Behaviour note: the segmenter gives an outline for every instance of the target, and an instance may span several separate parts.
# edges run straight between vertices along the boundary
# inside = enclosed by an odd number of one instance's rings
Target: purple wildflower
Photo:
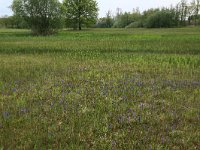
[[[9,112],[3,112],[3,118],[5,119],[9,118],[10,114]]]

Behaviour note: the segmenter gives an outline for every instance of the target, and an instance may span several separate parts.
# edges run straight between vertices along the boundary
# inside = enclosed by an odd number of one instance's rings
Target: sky
[[[120,8],[124,11],[132,11],[134,7],[135,8],[139,7],[140,11],[147,10],[145,9],[151,8],[164,7],[162,6],[168,7],[172,4],[174,5],[178,3],[181,0],[97,0],[99,9],[99,17],[101,17],[105,16],[106,12],[109,10],[111,10],[113,14],[114,13],[116,12],[116,8]],[[10,4],[11,6],[12,0],[0,0],[0,16],[8,15],[12,15],[12,12],[10,8],[9,9]],[[63,0],[59,0],[61,1]]]

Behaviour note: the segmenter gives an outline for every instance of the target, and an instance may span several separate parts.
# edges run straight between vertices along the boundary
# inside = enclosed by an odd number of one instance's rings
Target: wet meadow
[[[116,150],[121,149],[168,150],[194,150],[200,148],[200,28],[196,27],[164,29],[89,29],[81,31],[62,30],[56,35],[46,37],[38,36],[32,36],[29,30],[0,29],[0,149],[68,149],[72,150],[89,149]]]

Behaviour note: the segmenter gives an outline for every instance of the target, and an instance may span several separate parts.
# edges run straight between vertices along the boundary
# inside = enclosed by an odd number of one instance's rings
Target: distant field
[[[47,37],[32,37],[29,30],[22,30],[0,29],[0,149],[96,149],[142,149],[146,150],[163,149],[197,150],[200,146],[200,52],[200,28],[180,28],[178,29],[92,29],[79,32],[63,30],[56,35]]]

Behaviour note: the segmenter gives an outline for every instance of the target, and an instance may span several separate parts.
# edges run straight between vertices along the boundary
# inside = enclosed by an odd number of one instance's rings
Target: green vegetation
[[[182,28],[178,29],[89,29],[84,31],[72,31],[62,30],[57,35],[45,37],[32,37],[30,30],[0,30],[0,149],[171,149],[189,149],[193,150],[199,148],[200,130],[200,52],[200,28]]]
[[[34,35],[48,35],[54,33],[56,29],[60,28],[62,14],[61,3],[57,0],[14,0],[11,7],[14,13],[14,16],[23,20],[28,24],[32,31]]]
[[[64,0],[63,5],[63,6],[65,9],[64,13],[66,14],[66,18],[67,26],[72,28],[81,30],[83,26],[86,27],[88,27],[95,24],[98,16],[98,9],[97,2],[94,0]]]
[[[133,11],[131,12],[123,12],[121,8],[117,8],[116,13],[115,15],[108,15],[105,17],[99,19],[95,27],[102,28],[112,27],[117,28],[143,28],[141,27],[150,28],[165,28],[180,27],[194,25],[200,25],[200,0],[193,0],[189,2],[186,0],[179,0],[181,1],[174,6],[159,8],[151,8],[142,12],[140,12],[139,8],[133,9]],[[108,10],[108,14],[111,12],[109,11]],[[112,23],[111,27],[110,23]],[[109,17],[112,16],[114,17]],[[110,20],[109,22],[107,21]]]
[[[171,28],[175,27],[196,26],[200,26],[200,0],[192,0],[188,3],[187,0],[182,0],[174,6],[169,7],[155,8],[151,8],[142,12],[138,8],[134,8],[132,12],[123,12],[123,10],[119,8],[116,9],[116,13],[114,15],[109,9],[105,17],[98,18],[98,3],[94,0],[64,0],[60,3],[59,0],[14,0],[11,7],[14,13],[14,16],[5,16],[0,19],[0,28],[16,28],[20,29],[24,28],[28,29],[32,29],[32,32],[37,35],[49,35],[53,33],[59,29],[66,27],[67,28],[80,29],[88,27],[105,28]]]
[[[72,27],[72,28],[81,30],[83,26],[84,27],[88,27],[95,24],[98,16],[98,9],[97,2],[94,0],[66,0],[62,3],[57,0],[13,0],[11,8],[14,13],[14,17],[7,17],[0,19],[0,27],[20,28],[24,28],[27,23],[29,29],[31,29],[33,34],[37,35],[41,35],[45,36],[50,35],[54,33],[65,25],[67,27]]]

